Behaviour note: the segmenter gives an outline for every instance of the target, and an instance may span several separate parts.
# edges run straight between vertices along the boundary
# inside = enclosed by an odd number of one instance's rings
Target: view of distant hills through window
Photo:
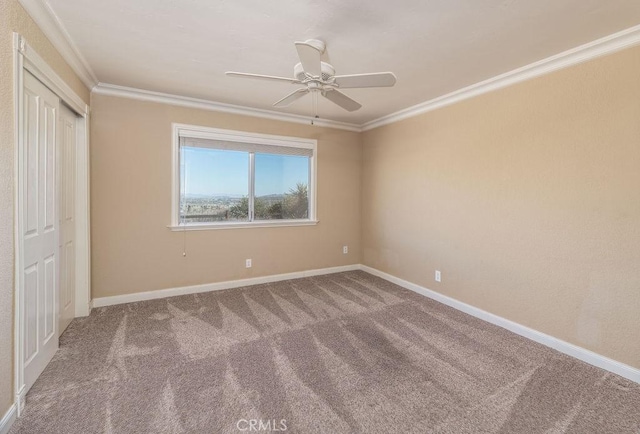
[[[250,197],[249,192],[250,172],[249,153],[245,152],[200,148],[183,147],[181,157],[181,184],[180,221],[184,223],[194,223],[250,221],[249,210]],[[255,195],[253,199],[254,220],[309,219],[309,204],[308,191],[310,171],[309,166],[309,157],[299,156],[255,153],[254,158],[254,186]]]

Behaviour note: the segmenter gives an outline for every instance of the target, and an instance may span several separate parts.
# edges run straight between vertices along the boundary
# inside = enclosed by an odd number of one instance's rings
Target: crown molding
[[[365,131],[406,119],[521,82],[531,79],[640,44],[640,24],[630,28],[516,69],[438,97],[361,124],[357,124],[323,119],[314,119],[314,125],[358,132]],[[303,116],[262,109],[216,102],[208,100],[127,87],[98,82],[94,73],[73,42],[70,36],[46,0],[19,0],[23,6],[87,87],[97,94],[109,95],[194,108],[304,124],[310,124],[310,118]]]
[[[242,106],[223,103],[207,100],[133,88],[110,84],[100,83],[93,88],[92,92],[96,94],[134,99],[142,101],[153,102],[212,111],[263,118],[268,119],[309,125],[312,122],[310,117]],[[332,128],[356,132],[361,132],[360,125],[324,119],[314,119],[312,124],[316,126]]]
[[[319,126],[335,128],[357,132],[365,131],[406,119],[521,82],[607,55],[640,44],[640,25],[638,25],[544,59],[444,95],[362,124],[361,125],[323,119],[315,119],[314,124]],[[283,121],[307,124],[311,121],[308,117],[211,101],[102,83],[100,83],[92,90],[99,94],[109,95],[202,109],[264,118]]]
[[[70,36],[68,32],[47,1],[48,0],[19,0],[20,3],[64,59],[78,76],[84,84],[90,91],[98,82],[96,76],[88,63],[84,58]]]
[[[638,25],[544,59],[444,95],[362,124],[361,129],[365,131],[413,117],[434,110],[486,93],[528,80],[562,69],[640,44],[640,25]]]

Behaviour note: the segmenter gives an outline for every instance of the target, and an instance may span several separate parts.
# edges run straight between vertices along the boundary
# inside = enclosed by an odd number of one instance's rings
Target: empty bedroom
[[[339,1],[75,0],[0,0],[0,434],[171,433],[640,433],[640,3],[636,0]]]

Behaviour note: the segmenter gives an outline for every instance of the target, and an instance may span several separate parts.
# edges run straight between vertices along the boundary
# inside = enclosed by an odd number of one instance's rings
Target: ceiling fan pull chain
[[[318,118],[317,108],[318,102],[318,92],[313,92],[313,113],[314,119],[317,118]]]

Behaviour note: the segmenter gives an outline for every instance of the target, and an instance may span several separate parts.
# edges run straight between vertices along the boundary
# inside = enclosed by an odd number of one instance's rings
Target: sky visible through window
[[[225,196],[232,196],[239,197],[248,195],[249,164],[249,155],[245,152],[232,151],[190,147],[183,147],[183,155],[185,166],[183,182],[184,193],[186,197]],[[262,196],[286,193],[300,183],[307,185],[309,181],[309,161],[307,157],[267,154],[255,154],[255,160],[256,196]]]

